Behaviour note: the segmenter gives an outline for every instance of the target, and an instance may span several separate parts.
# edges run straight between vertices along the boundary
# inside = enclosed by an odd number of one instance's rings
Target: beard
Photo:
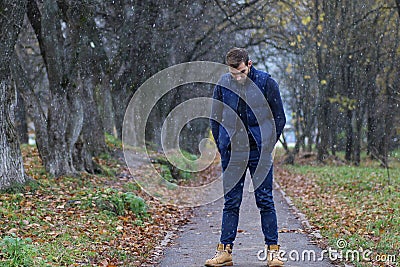
[[[234,81],[238,84],[243,86],[244,85],[248,84],[249,80],[249,79],[247,76],[239,80],[234,79],[236,80]]]

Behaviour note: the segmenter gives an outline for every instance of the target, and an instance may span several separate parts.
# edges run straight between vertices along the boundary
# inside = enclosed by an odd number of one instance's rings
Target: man
[[[229,73],[223,75],[214,89],[213,96],[214,100],[210,122],[213,136],[216,142],[221,157],[224,191],[224,203],[220,241],[214,257],[206,261],[205,266],[233,266],[232,251],[237,231],[240,205],[241,203],[246,170],[249,169],[255,191],[254,192],[257,206],[260,211],[262,228],[267,256],[267,266],[283,266],[283,262],[278,258],[279,250],[278,240],[277,221],[272,192],[273,171],[272,164],[272,150],[282,132],[286,121],[278,84],[271,77],[268,73],[255,69],[245,49],[241,48],[233,48],[226,54],[226,63],[229,67]]]

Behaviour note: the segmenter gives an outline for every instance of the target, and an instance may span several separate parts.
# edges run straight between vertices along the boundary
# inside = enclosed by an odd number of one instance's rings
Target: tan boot
[[[232,255],[232,249],[231,245],[228,244],[224,246],[223,244],[219,244],[218,243],[216,252],[213,258],[209,259],[205,262],[205,266],[233,266]]]
[[[280,267],[284,266],[284,262],[280,259],[279,254],[280,246],[278,245],[266,245],[267,257],[267,266],[270,267]]]

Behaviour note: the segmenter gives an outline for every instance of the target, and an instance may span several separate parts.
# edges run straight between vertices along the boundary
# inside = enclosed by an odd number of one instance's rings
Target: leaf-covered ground
[[[146,194],[136,185],[124,163],[106,155],[96,160],[103,169],[103,175],[93,175],[85,174],[75,177],[64,177],[57,179],[48,177],[41,164],[36,148],[24,145],[23,150],[26,171],[36,182],[26,187],[22,193],[4,193],[0,195],[0,266],[141,266],[145,264],[151,265],[157,258],[158,245],[168,232],[187,222],[192,214],[190,209],[180,209],[171,205],[164,205]],[[138,168],[133,175],[141,175],[142,170]]]
[[[143,192],[135,182],[133,176],[141,175],[145,176],[152,175],[150,170],[144,167],[135,169],[131,175],[124,162],[108,155],[95,159],[104,172],[100,175],[83,174],[79,176],[55,179],[47,176],[40,161],[37,150],[30,146],[23,146],[25,167],[28,175],[36,181],[28,186],[20,193],[1,193],[0,198],[0,266],[153,266],[162,253],[159,245],[166,235],[188,221],[192,215],[191,210],[164,204]],[[400,201],[400,163],[395,161],[389,171],[390,180],[385,169],[376,162],[365,160],[362,167],[347,166],[343,161],[335,159],[324,167],[314,162],[315,158],[312,154],[297,159],[301,164],[293,166],[284,165],[276,168],[276,178],[284,189],[293,199],[297,207],[305,213],[316,230],[320,230],[322,235],[321,246],[336,248],[337,240],[345,240],[347,250],[372,250],[371,262],[361,261],[353,261],[354,266],[395,266],[400,260]],[[195,179],[188,177],[178,182],[183,185],[194,186],[208,183],[218,175],[218,169],[211,168],[201,173]],[[376,260],[379,255],[381,259],[388,259],[391,255],[391,261]],[[281,161],[278,154],[276,162]]]
[[[389,177],[386,168],[379,167],[379,163],[364,158],[363,162],[361,167],[349,166],[340,161],[323,166],[316,163],[315,157],[304,158],[300,157],[299,164],[292,166],[285,165],[277,169],[277,180],[301,211],[305,213],[313,226],[325,237],[320,245],[345,252],[357,250],[361,253],[367,249],[372,252],[367,254],[372,261],[361,260],[352,260],[352,255],[348,257],[354,266],[396,266],[400,261],[400,166],[398,159],[393,158],[389,172]],[[339,245],[345,248],[337,247],[337,242],[343,242]]]

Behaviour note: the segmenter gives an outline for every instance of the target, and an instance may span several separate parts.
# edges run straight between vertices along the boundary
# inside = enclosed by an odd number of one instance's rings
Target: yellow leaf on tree
[[[287,74],[288,73],[291,73],[292,71],[292,64],[289,63],[286,69]]]
[[[302,18],[302,24],[306,26],[311,22],[311,16],[306,16],[308,17]]]
[[[327,81],[325,80],[321,80],[320,84],[321,82],[321,85],[326,85],[327,83]]]
[[[325,13],[321,13],[319,19],[320,22],[323,22],[324,21]]]

